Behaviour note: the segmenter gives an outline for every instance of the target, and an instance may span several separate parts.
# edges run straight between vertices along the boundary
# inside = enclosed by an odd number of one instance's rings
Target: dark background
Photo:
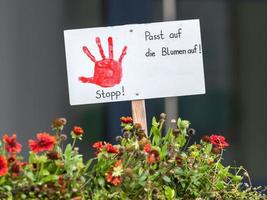
[[[67,118],[69,122],[66,131],[74,125],[79,125],[85,128],[86,134],[84,140],[79,143],[82,153],[87,157],[92,155],[91,143],[101,139],[113,141],[113,137],[120,134],[119,119],[120,115],[130,115],[130,102],[100,104],[96,105],[69,106],[63,30],[68,29],[94,27],[132,23],[156,22],[163,21],[162,0],[111,0],[107,1],[93,0],[60,0],[56,1],[40,0],[0,0],[0,137],[5,133],[17,133],[19,140],[23,143],[25,156],[28,149],[26,141],[40,131],[50,131],[51,122],[54,118],[63,116]],[[177,20],[199,18],[201,23],[202,41],[207,95],[179,97],[178,106],[179,114],[182,118],[189,119],[197,130],[197,139],[205,134],[217,133],[225,135],[231,145],[225,155],[225,162],[234,165],[243,165],[250,173],[254,183],[267,185],[267,144],[267,52],[267,1],[253,0],[234,1],[218,0],[176,0]],[[154,115],[158,116],[164,109],[164,99],[146,100],[148,120]]]

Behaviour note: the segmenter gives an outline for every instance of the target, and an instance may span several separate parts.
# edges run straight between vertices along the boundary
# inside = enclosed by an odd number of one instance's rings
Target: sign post
[[[134,123],[140,123],[145,132],[145,133],[148,137],[147,121],[146,118],[145,101],[146,100],[133,100],[132,102],[131,100],[132,114],[132,115]]]

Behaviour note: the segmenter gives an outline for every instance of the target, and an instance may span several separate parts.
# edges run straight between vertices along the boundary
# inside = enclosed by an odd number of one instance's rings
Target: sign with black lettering
[[[73,105],[131,100],[200,94],[205,94],[205,85],[203,68],[202,47],[199,20],[184,20],[158,23],[126,25],[121,26],[68,30],[64,31],[68,79],[70,102]]]

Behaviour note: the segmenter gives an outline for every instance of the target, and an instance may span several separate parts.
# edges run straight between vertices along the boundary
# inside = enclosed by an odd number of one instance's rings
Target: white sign
[[[64,31],[67,67],[70,103],[72,105],[121,101],[165,97],[201,94],[205,93],[205,83],[204,79],[201,37],[199,20],[186,20],[184,21],[177,21],[157,23],[127,25],[110,27],[92,28],[69,30]]]

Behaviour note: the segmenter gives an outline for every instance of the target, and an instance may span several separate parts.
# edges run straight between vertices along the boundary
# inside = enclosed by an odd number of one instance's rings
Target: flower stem
[[[72,150],[74,147],[77,139],[75,137],[73,140],[72,146]]]

